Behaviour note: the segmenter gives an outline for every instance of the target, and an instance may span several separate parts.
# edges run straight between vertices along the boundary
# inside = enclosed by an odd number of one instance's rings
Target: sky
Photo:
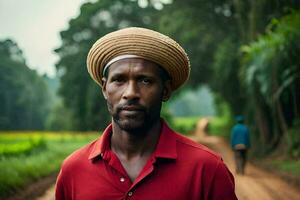
[[[37,70],[39,74],[46,74],[52,77],[55,75],[55,64],[58,60],[58,56],[52,51],[61,45],[61,40],[59,34],[60,31],[67,29],[69,20],[79,15],[80,9],[80,5],[89,0],[0,0],[0,40],[11,39],[17,43],[19,47],[23,52],[27,65],[31,68]]]

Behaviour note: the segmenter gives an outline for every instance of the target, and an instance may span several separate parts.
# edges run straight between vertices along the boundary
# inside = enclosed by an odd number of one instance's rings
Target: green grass
[[[294,119],[293,126],[289,128],[288,133],[288,153],[290,157],[296,158],[300,158],[300,123],[300,118]]]
[[[17,140],[15,141],[9,138],[4,138],[4,139],[0,137],[2,139],[0,142],[0,157],[5,156],[15,156],[21,154],[27,154],[37,149],[41,150],[45,148],[46,148],[46,143],[44,139],[42,138],[34,138],[26,140]]]
[[[6,134],[0,133],[0,140],[3,145],[4,142],[7,146],[10,142],[13,145],[22,143],[33,140],[36,138],[41,138],[45,143],[45,148],[38,148],[34,149],[29,153],[24,154],[21,150],[19,154],[10,155],[8,156],[4,154],[0,155],[0,167],[1,171],[0,176],[0,197],[4,197],[14,192],[16,189],[21,188],[30,183],[40,178],[51,174],[58,171],[64,158],[76,149],[88,143],[99,136],[99,134],[91,134],[53,133],[10,133]]]
[[[230,121],[230,117],[222,116],[224,117],[210,117],[209,119],[209,123],[208,130],[209,134],[222,136],[229,137],[230,133],[230,130],[233,123],[234,122]],[[202,118],[199,116],[194,116],[192,117],[174,117],[173,121],[172,126],[176,131],[185,135],[190,135],[191,131],[195,130],[197,122]]]
[[[173,120],[174,127],[171,127],[176,131],[185,135],[189,135],[191,132],[192,131],[196,128],[196,124],[200,118],[201,117],[195,116],[191,117],[175,117]]]
[[[289,174],[296,175],[296,176],[300,176],[300,161],[299,159],[297,160],[273,160],[271,163],[272,166],[278,170],[285,172]]]
[[[230,136],[230,131],[234,123],[233,116],[231,112],[230,106],[224,101],[220,99],[219,99],[217,104],[216,105],[218,111],[218,115],[213,117],[209,118],[209,122],[208,131],[210,135],[215,135],[224,137],[229,138]]]
[[[230,130],[232,126],[232,121],[231,123],[230,119],[223,117],[214,117],[209,119],[209,123],[208,130],[209,134],[214,135],[229,137],[230,133]]]

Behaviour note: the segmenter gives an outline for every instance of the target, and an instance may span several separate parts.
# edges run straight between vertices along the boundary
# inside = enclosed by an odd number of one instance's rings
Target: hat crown
[[[188,79],[190,71],[190,63],[187,55],[182,47],[175,41],[169,37],[158,32],[149,29],[137,27],[129,27],[107,34],[96,41],[90,50],[87,59],[87,63],[88,71],[93,79],[101,86],[102,73],[104,66],[113,59],[118,56],[127,54],[140,56],[145,58],[158,64],[168,72],[171,78],[171,83],[173,90],[177,89],[179,87]]]

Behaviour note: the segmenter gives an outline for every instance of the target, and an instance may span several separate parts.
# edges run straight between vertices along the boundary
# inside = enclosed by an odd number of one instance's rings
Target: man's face
[[[107,101],[108,109],[113,118],[113,121],[122,129],[131,132],[139,132],[150,127],[160,119],[160,113],[162,101],[169,98],[171,91],[169,81],[163,81],[161,75],[161,70],[157,64],[140,58],[130,58],[118,61],[112,64],[109,68],[108,78],[103,78],[103,93]]]

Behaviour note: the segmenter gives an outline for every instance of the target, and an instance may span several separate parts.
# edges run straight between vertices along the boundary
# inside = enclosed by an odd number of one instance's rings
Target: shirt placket
[[[111,175],[114,182],[118,189],[124,194],[123,199],[129,200],[130,199],[135,199],[135,192],[138,188],[138,185],[141,184],[142,180],[151,174],[151,173],[154,169],[153,165],[155,161],[155,158],[153,157],[150,158],[143,169],[140,174],[132,184],[132,182],[128,176],[127,173],[119,160],[115,154],[111,151],[108,151],[103,154],[103,159],[107,160],[109,166],[111,170]]]
[[[132,184],[128,191],[127,192],[126,196],[123,198],[127,200],[131,199],[131,200],[135,199],[135,192],[138,188],[139,184],[142,184],[141,181],[151,174],[154,169],[155,158],[153,157],[151,157],[146,164],[144,168],[136,179]]]
[[[109,151],[104,154],[104,158],[108,163],[110,173],[115,186],[119,189],[118,190],[125,194],[129,189],[131,187],[132,183],[127,174],[121,163],[117,157],[118,156],[114,155],[111,151]]]

